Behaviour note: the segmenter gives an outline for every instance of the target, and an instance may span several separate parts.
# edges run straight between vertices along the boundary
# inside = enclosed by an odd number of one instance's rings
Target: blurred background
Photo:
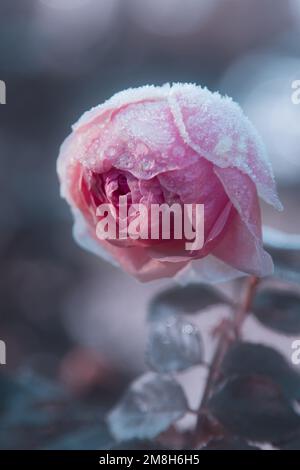
[[[9,400],[12,392],[7,377],[16,378],[27,389],[38,382],[44,394],[45,380],[63,388],[78,404],[72,412],[62,404],[56,405],[57,421],[50,426],[46,416],[42,432],[25,436],[23,402],[19,403],[15,415],[9,417],[7,428],[0,429],[0,447],[85,447],[80,439],[63,444],[55,439],[67,436],[71,428],[79,429],[96,418],[92,406],[102,415],[117,399],[130,379],[144,370],[143,354],[146,338],[145,315],[149,299],[172,281],[161,281],[143,285],[76,246],[71,235],[72,219],[66,203],[60,199],[55,166],[60,144],[70,131],[70,126],[86,110],[128,87],[169,82],[193,82],[231,96],[240,103],[263,137],[272,161],[285,211],[279,215],[264,206],[265,223],[292,233],[300,232],[299,201],[300,173],[300,106],[292,103],[292,82],[300,78],[300,0],[0,0],[0,79],[6,82],[6,105],[0,105],[0,176],[2,196],[0,206],[0,290],[1,296],[0,337],[7,345],[7,365],[1,366],[0,397]],[[192,383],[193,377],[184,378],[186,388]],[[282,351],[289,354],[289,346],[282,345]],[[208,311],[206,329],[212,318]],[[19,432],[9,433],[14,425]]]

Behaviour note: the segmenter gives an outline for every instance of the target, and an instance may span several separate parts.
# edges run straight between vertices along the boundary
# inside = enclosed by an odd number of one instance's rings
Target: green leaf
[[[214,416],[219,420],[222,425],[232,433],[243,438],[263,442],[275,442],[291,436],[300,430],[300,419],[293,409],[292,405],[283,392],[280,386],[268,377],[257,375],[250,375],[246,376],[233,377],[225,381],[216,391],[209,403],[209,407]]]
[[[187,412],[188,408],[187,400],[181,387],[176,381],[168,377],[159,375],[154,373],[146,373],[133,382],[121,400],[108,416],[108,422],[112,435],[118,440],[122,441],[136,439],[151,439],[167,429],[171,424],[179,419]]]
[[[191,284],[183,287],[179,286],[171,288],[160,293],[151,301],[149,312],[149,321],[156,321],[165,318],[176,313],[193,313],[198,312],[214,304],[226,303],[230,302],[221,292],[211,287],[200,284]]]
[[[196,365],[201,364],[203,357],[203,344],[202,339],[197,327],[181,318],[175,315],[167,320],[151,324],[151,327],[146,349],[146,362],[150,368],[158,372],[167,373],[181,371]]]
[[[289,335],[295,335],[300,333],[300,295],[295,292],[274,290],[269,288],[261,291],[256,296],[253,304],[252,311],[257,319],[265,326],[279,332]]]
[[[223,375],[227,377],[253,374],[267,376],[276,382],[281,386],[283,391],[289,398],[299,400],[300,398],[300,375],[286,360],[279,352],[272,348],[258,343],[241,342],[237,342],[230,348],[225,356],[221,367]]]

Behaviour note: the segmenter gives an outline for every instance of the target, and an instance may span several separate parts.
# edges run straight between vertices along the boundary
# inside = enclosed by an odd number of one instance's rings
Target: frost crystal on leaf
[[[165,373],[179,371],[201,363],[203,355],[203,346],[202,339],[196,327],[192,324],[177,317],[173,316],[163,322],[152,325],[146,352],[146,360],[149,366],[156,371]]]
[[[113,435],[117,440],[144,439],[149,439],[153,438],[168,428],[174,422],[180,418],[187,412],[188,406],[186,398],[181,387],[177,382],[170,378],[153,373],[146,373],[131,384],[129,388],[121,400],[108,416],[108,424]]]

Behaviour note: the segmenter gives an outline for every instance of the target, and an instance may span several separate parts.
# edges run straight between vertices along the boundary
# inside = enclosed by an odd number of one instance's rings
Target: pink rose
[[[267,202],[281,210],[281,204],[277,196],[272,170],[259,136],[238,105],[228,98],[191,84],[175,84],[159,87],[147,86],[118,93],[104,103],[85,113],[73,127],[73,131],[61,147],[57,168],[61,184],[61,193],[71,206],[75,218],[74,233],[76,239],[82,246],[119,265],[126,271],[142,280],[174,276],[185,279],[217,282],[249,273],[258,276],[269,275],[273,269],[271,257],[263,250],[261,219],[258,195]],[[114,216],[118,224],[118,201],[120,195],[126,195],[130,204],[144,203],[149,209],[152,203],[204,204],[204,244],[201,249],[189,251],[184,248],[185,240],[100,239],[95,231],[100,218],[96,211],[100,204],[109,203],[116,209]]]

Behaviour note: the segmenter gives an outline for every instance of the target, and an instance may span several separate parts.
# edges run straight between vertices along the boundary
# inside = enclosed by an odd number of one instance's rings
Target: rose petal
[[[201,88],[190,84],[176,84],[170,89],[169,101],[177,126],[184,141],[188,145],[201,155],[212,162],[217,166],[225,168],[234,166],[250,177],[255,184],[261,197],[279,210],[282,210],[282,205],[278,198],[272,169],[267,157],[266,152],[260,137],[251,123],[246,117],[237,103],[227,97],[223,97],[218,93],[212,93],[205,88]]]
[[[240,271],[234,268],[212,255],[209,255],[204,258],[191,261],[192,262],[177,273],[175,279],[182,285],[187,285],[191,283],[200,282],[214,284],[230,281],[234,279],[246,276],[246,273]]]
[[[235,214],[231,221],[230,226],[226,231],[222,239],[216,248],[212,252],[216,257],[240,271],[257,276],[262,277],[273,274],[273,264],[272,259],[268,253],[264,251],[261,240],[260,240],[251,233],[246,224],[242,221],[240,216],[236,210]]]
[[[245,223],[249,230],[253,235],[261,240],[262,235],[261,224],[261,213],[255,185],[249,177],[235,168],[226,168],[214,167],[214,171],[221,182],[227,195],[239,213],[241,218]]]

